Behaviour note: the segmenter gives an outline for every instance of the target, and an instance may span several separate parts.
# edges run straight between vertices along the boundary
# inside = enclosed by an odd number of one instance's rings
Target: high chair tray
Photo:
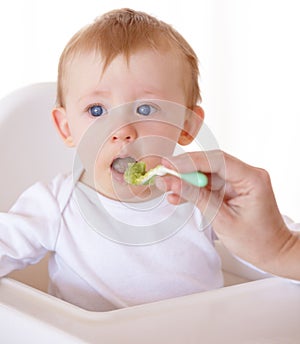
[[[0,339],[1,343],[91,343],[144,343],[203,343],[208,344],[213,343],[248,344],[253,343],[266,344],[282,343],[287,344],[300,343],[300,285],[288,280],[277,278],[270,278],[183,297],[107,312],[89,312],[48,295],[44,293],[8,278],[3,278],[0,282],[0,320],[1,324]]]

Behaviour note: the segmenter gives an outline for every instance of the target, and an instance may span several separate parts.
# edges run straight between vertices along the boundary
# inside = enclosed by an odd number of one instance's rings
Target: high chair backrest
[[[56,83],[52,82],[35,84],[16,90],[8,95],[0,101],[0,172],[0,211],[7,211],[22,191],[38,180],[47,181],[60,172],[66,172],[72,169],[73,150],[65,146],[56,132],[51,117],[51,109],[55,106],[56,90]]]

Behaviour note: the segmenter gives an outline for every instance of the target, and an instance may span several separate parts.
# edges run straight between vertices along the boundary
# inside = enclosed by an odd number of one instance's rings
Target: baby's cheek
[[[110,168],[111,158],[109,163],[107,158],[105,154],[100,152],[99,152],[96,157],[94,163],[95,169],[99,170],[105,170],[110,169]]]
[[[175,145],[177,142],[181,132],[183,128],[179,127],[181,126],[177,126],[170,124],[162,124],[158,129],[157,127],[156,135],[164,138],[168,141],[172,142]]]

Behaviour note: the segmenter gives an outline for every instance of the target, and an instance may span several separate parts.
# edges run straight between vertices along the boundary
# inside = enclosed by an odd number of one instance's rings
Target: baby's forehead
[[[133,95],[134,90],[138,93],[145,93],[168,97],[175,90],[187,96],[187,84],[189,84],[190,74],[184,66],[183,58],[178,56],[177,52],[163,50],[161,51],[150,49],[141,49],[131,53],[127,56],[122,53],[117,55],[107,65],[107,61],[103,55],[97,51],[85,51],[75,55],[70,60],[66,69],[63,84],[63,90],[64,96],[74,96],[79,99],[84,94],[91,94],[92,90],[101,89],[112,94],[126,96],[130,91]],[[137,94],[136,97],[142,97]]]
[[[69,74],[71,74],[75,72],[80,68],[84,68],[84,69],[88,70],[95,67],[96,66],[100,69],[102,70],[104,66],[105,60],[101,53],[94,51],[81,51],[77,53],[76,53],[72,56],[71,56],[67,62],[65,67],[65,71]]]
[[[79,104],[90,101],[97,101],[109,106],[119,103],[126,103],[138,99],[148,98],[159,99],[166,99],[179,102],[185,102],[186,92],[184,79],[186,74],[179,59],[174,59],[172,53],[168,52],[161,53],[153,50],[142,50],[127,57],[122,54],[117,55],[106,68],[102,56],[92,53],[79,55],[70,62],[67,75],[65,81],[65,94],[67,103],[76,101]]]
[[[127,54],[122,52],[111,56],[107,56],[100,51],[95,49],[93,50],[79,51],[70,56],[65,66],[65,76],[78,72],[78,69],[82,69],[86,70],[86,73],[93,73],[97,69],[100,75],[104,74],[109,67],[117,61],[121,61],[124,68],[130,68],[134,62],[136,56],[146,56],[145,64],[155,64],[160,62],[160,60],[167,59],[172,63],[176,62],[176,67],[179,68],[184,65],[186,65],[186,61],[181,53],[178,49],[167,49],[163,48],[159,49],[155,49],[147,47],[141,47],[140,49],[136,49]]]

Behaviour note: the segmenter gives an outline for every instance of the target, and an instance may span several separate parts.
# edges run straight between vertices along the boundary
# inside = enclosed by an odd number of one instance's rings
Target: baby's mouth
[[[121,157],[114,159],[111,165],[111,168],[112,170],[118,172],[116,173],[124,174],[124,173],[127,168],[129,163],[135,163],[136,161],[135,159],[131,157],[129,157],[119,158]]]

